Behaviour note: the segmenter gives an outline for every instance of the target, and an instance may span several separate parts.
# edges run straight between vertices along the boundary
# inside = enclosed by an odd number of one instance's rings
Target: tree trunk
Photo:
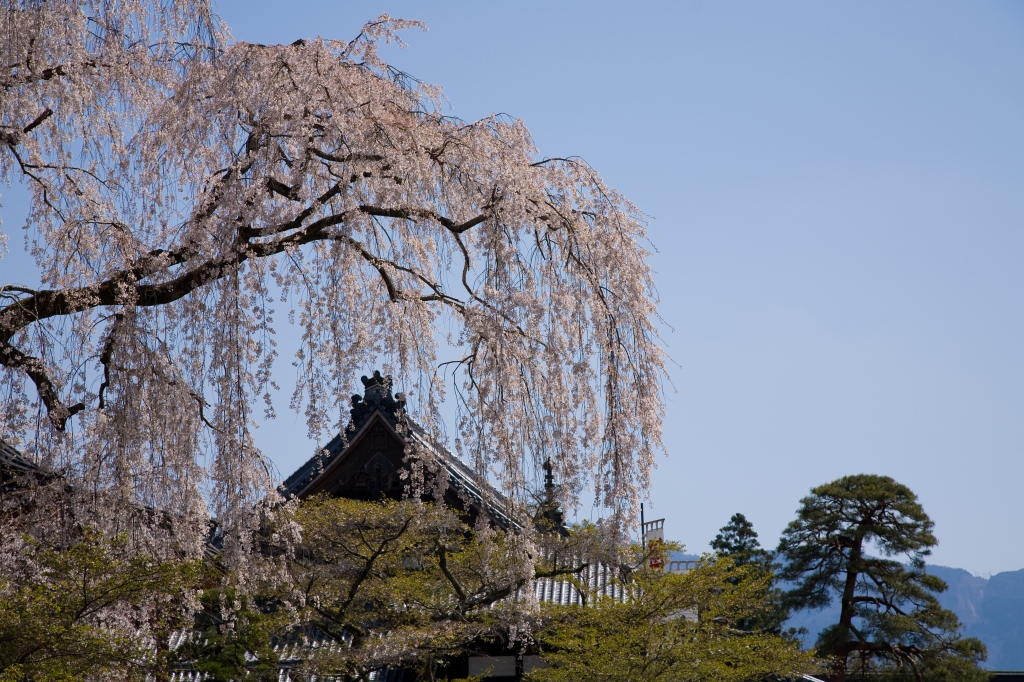
[[[853,543],[847,566],[846,580],[841,601],[840,627],[839,636],[833,647],[833,653],[835,661],[835,671],[830,677],[833,682],[845,682],[848,661],[850,632],[854,615],[854,597],[862,551],[862,540],[858,537]]]

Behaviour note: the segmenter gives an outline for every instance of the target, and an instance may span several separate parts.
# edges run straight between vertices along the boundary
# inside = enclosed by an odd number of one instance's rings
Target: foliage
[[[985,648],[976,638],[962,638],[953,643],[952,651],[930,651],[925,653],[916,669],[911,666],[897,667],[887,666],[869,678],[881,682],[916,682],[920,680],[927,682],[989,682],[991,676],[989,672],[979,667],[978,661],[984,660]]]
[[[258,597],[244,593],[230,587],[222,586],[204,591],[201,600],[202,608],[196,613],[188,638],[171,653],[170,659],[173,666],[199,672],[207,682],[230,682],[243,679],[255,682],[276,682],[279,678],[279,656],[274,646],[289,631],[287,614],[277,608],[277,604],[264,592]]]
[[[751,524],[742,513],[736,513],[730,519],[729,523],[721,528],[715,538],[710,544],[712,548],[718,555],[731,557],[736,566],[740,566],[750,563],[757,563],[767,567],[771,562],[771,554],[762,548],[758,540],[758,535]]]
[[[766,600],[771,606],[757,618],[741,620],[738,624],[739,628],[745,630],[761,630],[778,634],[783,631],[783,626],[789,615],[789,611],[783,603],[781,590],[776,586],[775,572],[777,568],[773,554],[761,547],[757,534],[749,520],[741,513],[736,513],[730,519],[729,523],[722,527],[710,544],[717,556],[730,558],[736,566],[750,566],[754,572],[769,576],[771,586],[766,595]],[[739,578],[730,578],[734,582],[738,582]],[[796,635],[796,631],[790,631],[789,635]]]
[[[86,527],[70,546],[48,546],[25,536],[0,577],[0,679],[4,682],[54,682],[101,679],[144,680],[152,672],[166,669],[166,650],[151,637],[160,637],[163,643],[172,629],[182,624],[180,616],[189,591],[196,588],[200,573],[195,564],[176,561],[157,561],[137,553],[125,552],[127,544],[125,537],[106,538]]]
[[[736,624],[760,616],[770,605],[765,601],[771,584],[769,576],[751,566],[737,566],[730,558],[706,558],[702,566],[682,574],[642,569],[623,582],[626,596],[623,601],[596,596],[588,607],[544,606],[546,624],[536,636],[549,667],[532,671],[530,679],[545,682],[577,681],[618,682],[637,680],[747,681],[773,675],[814,670],[814,661],[800,650],[795,642],[770,633],[742,631]]]
[[[924,670],[975,669],[977,661],[984,660],[984,647],[977,640],[961,638],[958,618],[951,612],[941,608],[935,595],[947,588],[943,581],[926,573],[924,559],[937,542],[932,532],[933,524],[911,490],[888,477],[872,475],[848,476],[815,488],[801,502],[797,518],[783,532],[778,551],[787,561],[779,576],[795,585],[785,597],[794,608],[822,608],[838,595],[841,608],[839,623],[821,632],[817,644],[819,655],[832,659],[834,679],[843,680],[848,673],[900,669],[920,680]]]
[[[310,649],[304,672],[360,679],[371,671],[398,665],[432,671],[480,640],[515,640],[517,631],[527,633],[533,616],[529,602],[513,597],[535,577],[569,574],[580,568],[567,560],[553,559],[536,564],[526,553],[525,537],[487,528],[472,530],[451,509],[416,501],[366,502],[315,496],[300,503],[292,515],[270,534],[281,540],[289,536],[287,524],[296,525],[294,545],[270,545],[270,552],[280,551],[285,559],[288,584],[279,594],[292,608],[290,637],[295,640],[315,632],[345,646]],[[579,556],[590,536],[583,534],[561,542],[564,547],[576,547],[570,554]]]
[[[542,158],[522,122],[498,115],[467,123],[444,112],[439,90],[393,69],[378,57],[378,46],[414,24],[381,15],[350,42],[316,39],[275,46],[234,42],[212,13],[209,0],[18,0],[5,4],[0,132],[0,178],[25,183],[31,192],[28,238],[44,284],[38,290],[14,283],[0,285],[0,437],[81,478],[88,487],[121,492],[127,500],[195,518],[216,517],[225,536],[225,561],[242,551],[257,523],[252,504],[273,488],[270,469],[252,440],[255,421],[274,412],[277,325],[294,322],[302,338],[294,360],[299,382],[289,404],[305,415],[312,438],[343,429],[357,368],[380,364],[413,392],[410,408],[429,432],[438,432],[438,408],[449,379],[457,404],[460,453],[522,501],[527,472],[549,455],[572,500],[588,489],[622,516],[646,486],[654,455],[661,447],[663,359],[654,325],[656,296],[646,253],[643,215],[579,158]]]
[[[261,535],[260,582],[236,589],[243,576],[174,562],[144,562],[120,538],[110,542],[91,532],[72,546],[39,551],[39,542],[25,539],[24,559],[40,565],[35,582],[4,591],[0,651],[28,650],[45,653],[46,661],[3,659],[4,682],[110,676],[129,679],[166,675],[167,665],[199,671],[213,680],[276,679],[281,645],[306,660],[292,678],[323,676],[355,680],[386,667],[412,667],[431,680],[453,659],[487,642],[521,646],[538,625],[528,591],[534,577],[573,577],[583,566],[580,556],[621,565],[646,566],[637,549],[610,545],[603,529],[590,523],[573,529],[567,538],[555,533],[532,546],[522,534],[470,528],[450,509],[413,501],[367,502],[316,497],[269,514]],[[577,660],[556,670],[580,671],[587,661],[604,668],[606,660],[631,651],[609,674],[629,676],[639,665],[659,679],[673,679],[696,664],[695,679],[737,679],[756,672],[788,670],[809,664],[790,644],[766,632],[742,632],[740,623],[764,616],[771,577],[752,565],[737,567],[727,558],[682,576],[645,571],[621,574],[628,601],[624,604],[590,593],[587,609],[544,608],[546,624],[537,639],[551,661]],[[202,582],[206,588],[189,623],[182,618],[188,607],[180,599]],[[186,628],[191,634],[171,652],[163,646],[172,628]],[[577,641],[581,631],[590,643],[600,641],[620,649],[591,651]],[[695,663],[710,650],[717,651],[713,663]],[[97,594],[84,609],[78,595]],[[79,613],[79,621],[67,623],[69,612]],[[72,589],[80,583],[91,585],[84,593]]]

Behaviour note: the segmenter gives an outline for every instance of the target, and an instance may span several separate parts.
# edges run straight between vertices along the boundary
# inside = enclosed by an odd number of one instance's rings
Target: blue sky
[[[345,39],[381,12],[428,22],[429,32],[407,32],[408,49],[386,51],[391,62],[423,80],[442,85],[456,115],[469,119],[500,111],[525,120],[543,155],[581,155],[652,217],[650,230],[668,350],[674,362],[666,432],[669,454],[655,474],[648,515],[667,517],[666,533],[699,553],[736,510],[745,513],[770,546],[810,488],[848,473],[888,474],[916,491],[936,524],[935,562],[985,574],[1024,568],[1020,492],[1024,479],[1024,4],[1013,2],[773,2],[351,2],[219,0],[215,7],[239,40],[269,43],[319,35]],[[260,441],[286,476],[314,447],[301,438],[302,420],[283,409],[277,422],[261,429]],[[4,224],[17,246],[17,191],[4,197]],[[15,253],[0,268],[19,270]]]

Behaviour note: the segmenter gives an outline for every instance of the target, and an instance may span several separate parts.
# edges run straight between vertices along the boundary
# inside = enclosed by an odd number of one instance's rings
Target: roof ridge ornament
[[[398,393],[393,396],[391,391],[393,384],[392,375],[382,375],[380,371],[374,370],[372,377],[362,376],[361,381],[364,387],[364,395],[354,394],[351,399],[351,422],[345,432],[353,434],[362,427],[375,411],[380,411],[391,424],[397,427],[404,419],[405,413],[406,397],[404,393]]]
[[[562,486],[554,482],[553,464],[549,456],[544,462],[542,468],[545,473],[543,494],[533,496],[537,503],[537,507],[534,519],[536,529],[542,533],[555,533],[564,537],[569,536],[569,531],[565,524],[564,513],[558,498]]]

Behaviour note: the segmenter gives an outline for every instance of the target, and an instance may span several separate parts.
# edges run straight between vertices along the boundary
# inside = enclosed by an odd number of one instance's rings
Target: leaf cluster
[[[208,682],[226,682],[243,679],[259,682],[276,682],[279,678],[279,660],[278,645],[290,630],[290,620],[278,601],[268,597],[268,591],[258,596],[242,593],[233,587],[219,586],[205,591],[201,598],[201,609],[194,614],[194,623],[185,640],[173,650],[170,659],[173,667],[199,672]]]
[[[70,546],[51,546],[26,537],[14,563],[0,580],[0,679],[4,682],[104,679],[116,673],[119,680],[145,679],[148,674],[166,665],[165,651],[144,632],[166,640],[172,629],[181,625],[184,596],[199,585],[200,569],[194,562],[160,561],[128,550],[125,536],[107,538],[86,527]]]

